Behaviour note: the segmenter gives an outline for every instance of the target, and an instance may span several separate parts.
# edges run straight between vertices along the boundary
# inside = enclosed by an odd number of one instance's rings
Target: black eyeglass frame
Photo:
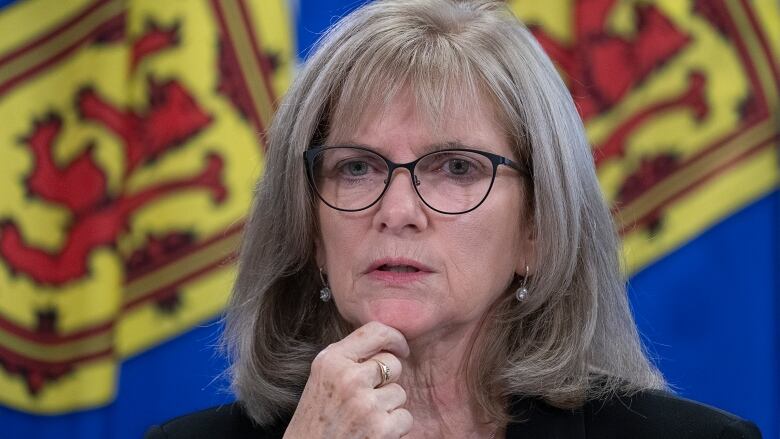
[[[307,170],[306,175],[312,188],[320,200],[333,209],[346,212],[356,212],[368,209],[382,199],[390,184],[395,170],[399,168],[404,168],[408,170],[416,193],[422,202],[429,208],[439,213],[447,215],[457,215],[470,212],[478,208],[487,198],[493,186],[499,165],[505,165],[517,171],[528,178],[532,178],[532,175],[517,163],[501,155],[479,150],[466,148],[448,148],[429,152],[410,162],[404,163],[396,163],[388,159],[381,154],[366,147],[342,145],[324,146],[316,146],[304,151],[304,160]],[[430,205],[420,193],[418,189],[420,182],[414,174],[414,169],[418,162],[431,155],[443,152],[467,152],[481,155],[489,159],[493,166],[490,184],[483,198],[472,208],[458,212],[448,212],[437,209]],[[337,207],[328,202],[318,191],[314,175],[314,160],[321,151],[335,148],[363,150],[376,155],[385,161],[388,171],[383,190],[371,204],[359,209],[346,209]]]

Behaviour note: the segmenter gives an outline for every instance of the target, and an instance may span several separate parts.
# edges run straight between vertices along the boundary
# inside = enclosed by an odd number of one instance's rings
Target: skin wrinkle
[[[316,245],[317,264],[325,267],[339,313],[356,328],[374,319],[400,330],[406,336],[411,352],[410,357],[402,361],[404,372],[398,382],[409,393],[405,407],[413,414],[415,421],[412,437],[453,433],[484,434],[495,428],[485,425],[485,416],[473,407],[462,378],[466,359],[484,315],[503,294],[521,265],[525,275],[526,252],[533,246],[521,237],[532,235],[524,229],[524,215],[517,214],[525,204],[522,176],[511,170],[499,172],[488,198],[477,210],[463,215],[441,215],[426,207],[415,192],[405,170],[395,172],[384,196],[375,206],[360,212],[339,212],[320,203],[318,212],[321,235]],[[370,147],[396,162],[412,161],[433,145],[458,142],[505,156],[515,155],[483,99],[468,106],[480,110],[476,112],[454,111],[435,134],[431,133],[405,91],[376,113],[382,116],[366,119],[352,137],[331,136],[325,144],[358,143]],[[411,287],[378,287],[364,276],[367,264],[380,257],[403,257],[417,260],[431,267],[434,273]]]
[[[442,427],[442,431],[428,430],[428,437],[449,437],[454,434],[458,436],[465,435],[470,432],[458,429],[464,419],[474,415],[467,410],[472,407],[464,407],[462,402],[467,400],[467,389],[463,386],[461,373],[465,364],[456,362],[463,359],[454,358],[453,353],[460,349],[445,350],[434,352],[425,351],[416,356],[411,356],[407,360],[415,365],[417,373],[407,377],[402,377],[402,385],[410,390],[411,394],[405,407],[415,414],[415,422],[431,425],[437,425]],[[431,366],[435,362],[456,364],[460,366],[448,369],[443,373]],[[464,349],[468,349],[474,333],[459,340]],[[476,425],[486,424],[481,420],[477,420]]]
[[[339,315],[338,298],[327,303],[319,302],[320,283],[315,244],[320,234],[318,200],[306,181],[301,154],[338,130],[352,135],[365,117],[380,114],[404,86],[411,90],[407,101],[416,106],[434,137],[455,135],[444,125],[454,109],[466,114],[484,115],[474,104],[480,96],[492,104],[492,119],[499,124],[521,162],[534,172],[532,178],[524,180],[526,202],[515,214],[530,219],[516,228],[534,237],[536,245],[516,272],[525,273],[524,262],[530,266],[529,297],[520,304],[507,290],[484,327],[485,337],[474,346],[465,380],[473,404],[498,426],[510,421],[506,408],[507,397],[532,394],[561,409],[578,408],[584,400],[665,387],[664,378],[645,357],[628,304],[618,262],[619,240],[600,192],[583,127],[564,84],[530,32],[514,18],[504,2],[477,3],[451,0],[387,0],[368,3],[327,31],[285,95],[268,132],[267,161],[247,225],[236,279],[227,312],[224,344],[231,361],[232,386],[251,418],[261,426],[271,425],[301,407],[301,392],[310,376],[312,361],[324,348],[345,338],[354,328]],[[445,220],[434,215],[429,230],[447,229]],[[407,177],[396,186],[414,201]],[[448,273],[455,277],[470,264],[458,262]],[[494,278],[501,291],[512,270],[507,270],[506,279]],[[394,139],[387,139],[386,147],[404,146]],[[319,410],[303,409],[315,420]],[[410,420],[405,416],[392,422],[406,425]],[[442,300],[435,310],[440,313],[448,305]],[[591,378],[594,370],[603,375],[597,382]],[[467,285],[462,288],[472,294],[479,290]],[[467,119],[462,127],[474,128]]]

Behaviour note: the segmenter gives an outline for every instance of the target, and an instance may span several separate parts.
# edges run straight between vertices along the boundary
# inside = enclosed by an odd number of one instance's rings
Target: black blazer
[[[617,398],[589,401],[582,408],[575,410],[563,410],[552,407],[537,399],[515,399],[510,406],[511,413],[526,421],[509,423],[506,433],[506,439],[585,439],[616,439],[620,438],[643,439],[712,439],[761,438],[761,433],[754,424],[721,410],[659,391],[644,391],[630,398]],[[260,428],[251,421],[237,402],[177,418],[159,426],[154,426],[146,433],[146,439],[181,438],[201,439],[224,438],[254,438],[277,439],[282,438],[287,423],[283,422],[271,428]]]

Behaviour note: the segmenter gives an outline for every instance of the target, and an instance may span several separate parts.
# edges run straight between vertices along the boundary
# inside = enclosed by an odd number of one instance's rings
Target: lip
[[[365,272],[370,277],[377,280],[392,284],[401,284],[415,282],[433,273],[431,268],[415,260],[402,258],[383,258],[374,261]],[[378,268],[384,265],[404,265],[416,268],[418,272],[401,272],[383,271]]]
[[[404,265],[409,266],[415,268],[420,272],[424,272],[431,273],[433,270],[429,267],[417,261],[412,259],[400,258],[381,258],[373,261],[366,271],[367,274],[374,271],[378,271],[379,267],[386,265]],[[399,274],[416,274],[414,273],[396,273]]]

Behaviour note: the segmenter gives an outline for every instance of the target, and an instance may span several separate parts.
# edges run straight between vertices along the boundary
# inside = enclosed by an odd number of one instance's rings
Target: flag
[[[780,193],[778,189],[778,60],[780,52],[780,11],[775,0],[510,0],[510,6],[529,26],[558,67],[574,97],[592,144],[599,177],[623,238],[630,295],[640,329],[654,359],[680,394],[720,407],[757,422],[765,437],[778,437],[780,405],[780,308]],[[0,126],[1,231],[15,226],[21,242],[53,254],[64,247],[72,222],[67,205],[27,190],[34,154],[25,141],[51,113],[65,115],[53,155],[60,170],[93,144],[88,155],[105,172],[111,193],[135,193],[167,178],[187,178],[204,171],[213,151],[220,155],[249,137],[244,151],[255,151],[239,160],[226,159],[221,175],[240,175],[226,188],[229,194],[249,188],[262,167],[263,91],[249,88],[245,79],[270,67],[272,88],[275,97],[283,92],[293,65],[286,8],[273,0],[225,1],[157,2],[124,1],[126,54],[105,61],[106,71],[120,59],[128,66],[114,76],[98,73],[96,60],[72,65],[65,76],[56,69],[76,62],[84,49],[107,57],[119,37],[81,37],[79,45],[11,92],[0,92],[0,120],[27,120],[12,131]],[[231,399],[219,377],[227,364],[212,348],[221,328],[215,321],[231,282],[230,252],[175,251],[180,242],[216,245],[240,229],[242,213],[231,213],[230,195],[220,202],[218,190],[206,185],[152,201],[132,213],[116,244],[97,245],[86,266],[107,285],[120,285],[113,293],[99,285],[100,298],[77,302],[73,287],[34,283],[31,276],[1,260],[0,282],[0,317],[32,332],[45,327],[69,335],[82,317],[93,323],[102,311],[104,296],[117,295],[111,337],[114,341],[112,393],[99,401],[57,410],[26,407],[7,398],[0,401],[0,422],[11,437],[138,437],[150,423]],[[49,74],[56,78],[88,74],[98,79],[95,94],[142,119],[152,106],[152,85],[176,78],[210,120],[209,125],[170,150],[136,166],[141,175],[124,184],[123,142],[109,127],[72,110],[85,87],[50,85],[38,93],[20,91]],[[22,18],[21,11],[41,1],[32,0],[0,10],[0,61],[68,22],[92,2],[78,1],[69,14],[42,6]],[[364,1],[338,0],[298,0],[297,33],[302,59],[327,25]],[[147,29],[169,30],[176,24],[180,42],[170,48],[160,36],[140,42]],[[0,378],[17,386],[17,396],[28,386],[24,368],[13,374],[3,362]],[[169,279],[195,272],[211,260],[215,267],[171,287]],[[179,261],[180,273],[161,261],[161,269],[142,269],[146,260]],[[7,111],[3,102],[15,93],[31,93]],[[9,340],[28,341],[14,346],[36,346],[22,337],[4,337],[0,331],[0,349]],[[44,374],[39,392],[49,391],[58,381]],[[153,300],[143,285],[163,285]],[[67,315],[53,297],[69,297]],[[138,305],[125,306],[128,289],[139,300]],[[256,50],[258,68],[243,54]],[[87,204],[88,192],[68,202]],[[225,87],[218,77],[234,77]],[[153,134],[143,144],[158,145]],[[6,70],[0,62],[0,88]],[[73,381],[68,371],[58,382]],[[45,276],[64,276],[61,268]],[[230,128],[214,133],[223,123]]]
[[[778,191],[780,130],[780,7],[775,0],[670,0],[642,1],[590,0],[513,0],[511,6],[556,63],[575,100],[593,149],[598,175],[622,237],[626,272],[632,276],[629,289],[640,329],[652,355],[678,393],[717,406],[757,422],[767,438],[780,435],[780,364],[777,355],[780,338],[778,307],[780,266]]]
[[[233,259],[254,185],[263,168],[263,135],[295,65],[288,4],[281,0],[207,0],[180,2],[137,0],[32,0],[10,4],[0,11],[0,231],[0,399],[3,429],[13,437],[30,436],[20,425],[38,415],[59,415],[111,406],[117,396],[123,362],[218,315],[224,307],[234,273]],[[117,437],[124,432],[108,425],[93,437]],[[84,438],[92,428],[73,422],[70,433]],[[189,366],[186,362],[176,366],[184,372]]]

